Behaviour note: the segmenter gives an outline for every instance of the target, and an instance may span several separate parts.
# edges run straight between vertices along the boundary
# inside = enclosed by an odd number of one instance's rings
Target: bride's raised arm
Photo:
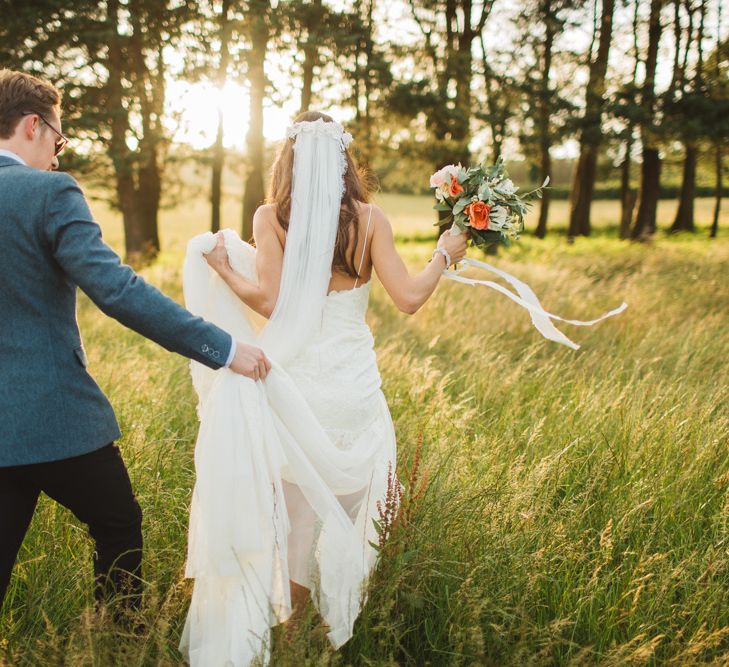
[[[406,266],[396,249],[391,224],[381,209],[373,205],[372,218],[374,228],[371,247],[371,259],[378,277],[396,306],[403,312],[413,314],[424,304],[434,291],[446,265],[445,254],[437,253],[424,269],[414,276],[410,275]],[[452,237],[447,231],[439,239],[437,247],[445,250],[453,263],[461,260],[465,255],[468,236],[464,234]]]
[[[248,281],[232,269],[224,243],[222,235],[218,235],[218,242],[216,248],[205,256],[208,263],[221,277],[236,295],[252,309],[266,318],[270,318],[277,300],[280,286],[283,263],[283,248],[274,228],[276,222],[272,207],[267,204],[256,209],[253,220],[253,230],[256,247],[256,267],[258,278],[258,284]]]

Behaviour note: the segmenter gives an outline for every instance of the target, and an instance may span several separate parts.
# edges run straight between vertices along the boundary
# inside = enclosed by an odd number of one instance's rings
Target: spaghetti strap
[[[367,243],[368,233],[370,226],[372,210],[372,205],[370,203],[368,220],[366,228],[365,237],[364,241],[362,254],[357,272],[359,276],[355,279],[354,288],[356,288],[363,263],[366,250]]]

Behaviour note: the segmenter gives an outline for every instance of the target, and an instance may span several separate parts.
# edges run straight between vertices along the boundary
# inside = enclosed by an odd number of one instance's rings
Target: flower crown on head
[[[335,121],[326,121],[322,118],[312,121],[300,121],[293,124],[286,129],[286,137],[289,139],[295,139],[299,134],[304,132],[315,134],[321,136],[327,136],[339,140],[344,148],[348,147],[353,139],[352,135],[344,129],[342,125]]]

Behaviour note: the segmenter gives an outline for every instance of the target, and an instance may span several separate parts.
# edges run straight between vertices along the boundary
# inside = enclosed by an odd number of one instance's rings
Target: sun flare
[[[222,108],[224,127],[223,141],[227,148],[241,149],[245,148],[246,136],[249,125],[249,95],[247,86],[229,81],[222,89],[208,82],[195,83],[183,81],[170,81],[167,94],[169,115],[171,119],[171,128],[175,142],[186,143],[199,150],[209,147],[214,143],[217,131],[218,115],[218,107]],[[297,110],[289,105],[285,108],[269,105],[264,110],[264,136],[269,141],[275,141],[283,137],[284,130]]]

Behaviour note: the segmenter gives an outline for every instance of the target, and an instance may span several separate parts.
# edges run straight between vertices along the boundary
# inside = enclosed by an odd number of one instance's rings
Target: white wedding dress
[[[180,648],[190,664],[208,667],[249,665],[257,656],[267,663],[271,626],[286,619],[291,611],[289,579],[311,589],[316,606],[329,626],[329,640],[337,648],[349,639],[363,600],[364,586],[376,559],[378,503],[384,504],[389,484],[399,484],[394,476],[396,451],[394,429],[381,386],[371,332],[365,320],[371,283],[325,295],[319,326],[304,346],[282,366],[275,359],[266,380],[257,382],[225,370],[214,372],[192,361],[193,382],[199,397],[200,430],[195,453],[197,478],[192,503],[186,576],[195,578],[192,600]],[[239,342],[258,342],[257,316],[210,270],[201,254],[213,248],[216,238],[210,233],[194,238],[189,244],[183,276],[187,308],[229,331]],[[240,240],[233,231],[224,230],[231,265],[243,276],[255,282],[255,249]]]

